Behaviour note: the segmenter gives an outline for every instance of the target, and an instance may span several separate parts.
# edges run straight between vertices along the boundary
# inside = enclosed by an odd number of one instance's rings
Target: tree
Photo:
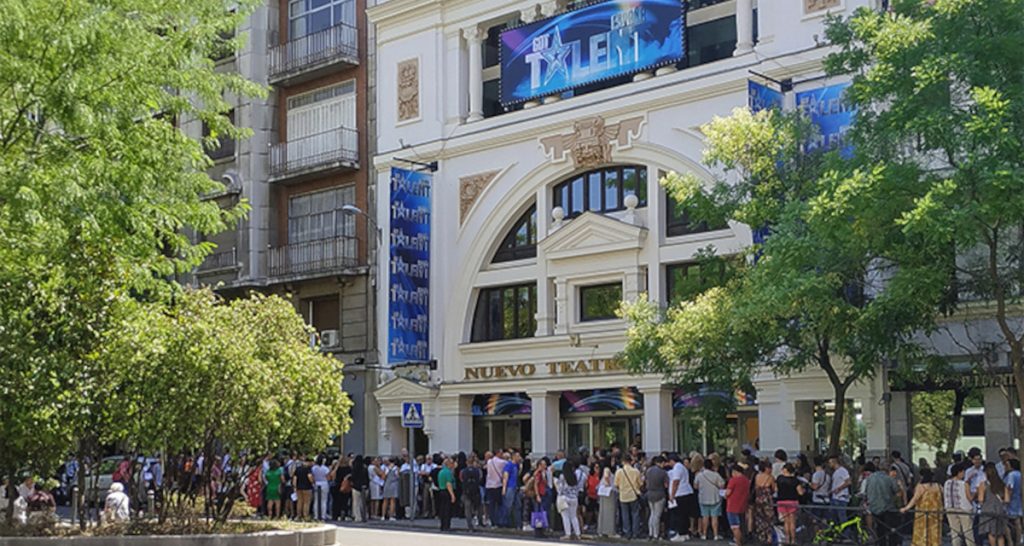
[[[193,244],[185,232],[217,233],[244,213],[245,205],[225,210],[201,197],[223,187],[204,173],[210,163],[202,148],[213,146],[218,137],[242,138],[246,133],[231,126],[225,94],[258,95],[264,90],[236,75],[215,72],[210,56],[224,46],[223,35],[250,13],[255,1],[185,0],[117,0],[113,2],[24,0],[0,2],[0,147],[0,434],[6,445],[0,452],[0,471],[12,479],[21,467],[43,472],[53,468],[78,437],[93,435],[105,391],[103,369],[94,367],[104,332],[110,332],[119,303],[132,298],[158,301],[177,289],[167,279],[174,273],[193,269],[213,247],[208,243]],[[202,144],[187,137],[177,125],[182,119],[200,120],[210,128],[210,137]]]
[[[899,231],[946,253],[938,262],[951,272],[955,308],[968,316],[992,319],[1001,350],[1008,352],[1018,403],[1024,399],[1024,331],[1019,308],[1024,278],[1024,81],[1024,59],[1018,47],[1024,40],[1024,4],[1019,0],[936,0],[932,2],[894,1],[891,14],[860,10],[850,19],[830,21],[827,37],[839,50],[827,59],[828,71],[852,75],[851,97],[861,110],[853,133],[858,147],[875,160],[879,168],[900,171],[912,197],[898,221]],[[1018,434],[1024,434],[1024,412],[1019,416]]]
[[[212,462],[219,451],[231,454],[241,470],[227,477],[227,500],[217,517],[227,518],[249,465],[260,462],[252,456],[287,446],[318,449],[329,444],[332,437],[348,430],[351,402],[342,390],[342,363],[309,344],[312,328],[305,324],[289,302],[277,296],[254,295],[224,303],[209,290],[183,292],[172,305],[145,303],[133,305],[120,330],[113,332],[100,359],[114,363],[108,387],[118,395],[117,421],[109,439],[123,442],[144,453],[200,453]],[[208,484],[211,465],[206,465],[200,484]],[[202,487],[208,506],[215,506],[208,487]]]
[[[668,311],[664,317],[651,302],[627,303],[622,310],[631,323],[625,357],[631,369],[738,388],[761,368],[782,376],[814,368],[822,370],[832,386],[836,403],[828,451],[837,452],[844,420],[846,393],[853,384],[873,376],[882,364],[891,359],[903,358],[919,349],[910,339],[915,330],[929,323],[934,308],[931,299],[919,297],[929,288],[942,285],[943,274],[930,267],[929,257],[893,227],[908,201],[893,189],[901,183],[899,173],[873,168],[865,161],[843,159],[838,152],[808,151],[803,148],[813,135],[813,129],[803,114],[769,110],[753,113],[741,107],[728,118],[716,118],[702,128],[709,142],[704,161],[727,174],[706,185],[693,175],[670,177],[662,182],[678,201],[690,205],[697,219],[731,218],[751,226],[769,226],[771,236],[748,252],[752,263],[732,280]]]

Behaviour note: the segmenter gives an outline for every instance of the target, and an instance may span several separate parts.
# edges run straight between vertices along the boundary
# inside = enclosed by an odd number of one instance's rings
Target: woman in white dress
[[[382,506],[384,478],[384,472],[382,466],[382,461],[380,457],[375,457],[372,462],[368,467],[368,471],[370,480],[370,518],[383,517]]]

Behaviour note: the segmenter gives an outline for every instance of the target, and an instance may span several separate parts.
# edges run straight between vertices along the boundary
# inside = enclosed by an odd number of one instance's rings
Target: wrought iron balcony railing
[[[275,83],[290,78],[307,71],[339,63],[355,66],[359,64],[358,43],[358,32],[356,27],[345,23],[340,23],[326,29],[299,37],[271,48],[269,74],[270,82]]]
[[[276,248],[271,248],[268,255],[268,269],[271,277],[291,277],[330,273],[359,266],[358,251],[358,239],[352,235],[291,244]]]
[[[358,132],[354,129],[342,127],[276,144],[271,147],[270,162],[270,174],[272,178],[280,179],[285,177],[336,168],[358,168]]]

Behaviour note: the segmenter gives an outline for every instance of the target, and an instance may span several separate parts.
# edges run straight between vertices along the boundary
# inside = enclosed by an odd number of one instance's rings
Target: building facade
[[[683,50],[646,66],[631,25],[667,7],[663,2],[641,2],[607,18],[609,34],[580,37],[567,21],[596,5],[500,0],[427,2],[388,0],[368,10],[377,34],[378,152],[374,162],[380,195],[377,218],[388,234],[391,170],[437,161],[431,190],[430,356],[438,366],[426,376],[421,366],[390,372],[374,395],[380,405],[380,445],[383,452],[396,452],[408,442],[400,426],[401,401],[424,401],[424,445],[446,451],[511,446],[537,453],[639,443],[646,451],[752,447],[797,450],[813,448],[826,430],[831,390],[824,375],[809,373],[794,378],[758,377],[756,394],[689,392],[664,383],[662,377],[627,375],[615,357],[624,348],[626,324],[614,315],[618,302],[645,294],[664,305],[686,298],[720,273],[700,268],[697,254],[710,246],[720,255],[736,254],[751,243],[751,230],[742,224],[711,226],[689,222],[684,207],[672,202],[658,181],[669,172],[692,173],[709,181],[713,174],[700,162],[705,145],[699,126],[748,103],[748,80],[757,75],[797,82],[795,91],[821,85],[825,14],[847,14],[871,1],[779,2],[763,10],[751,0],[675,2],[681,28],[665,27],[668,38],[685,37]],[[887,443],[886,415],[878,402],[884,390],[881,378],[855,387],[849,395],[866,448],[882,449]],[[707,427],[692,409],[712,396],[736,396],[738,404],[723,426]],[[389,315],[384,305],[377,308],[379,346],[386,346]],[[637,69],[595,75],[603,67],[637,61]],[[548,85],[549,81],[585,74],[578,85]],[[378,300],[387,301],[387,277],[382,275]]]
[[[193,274],[192,282],[211,286],[228,298],[254,291],[281,295],[293,301],[300,314],[318,331],[320,347],[345,363],[344,388],[354,402],[351,431],[337,442],[343,451],[375,451],[375,400],[370,395],[376,384],[376,336],[373,319],[376,245],[379,237],[372,215],[371,183],[367,168],[374,140],[370,132],[373,104],[370,84],[371,44],[365,16],[366,0],[267,0],[238,31],[248,36],[243,48],[217,60],[217,70],[236,72],[269,88],[267,99],[232,97],[234,123],[252,129],[253,137],[237,142],[227,141],[208,153],[215,162],[209,174],[225,183],[226,192],[208,197],[228,206],[245,198],[252,210],[235,228],[211,238],[218,248]],[[186,123],[186,130],[197,137],[207,134],[199,122]]]

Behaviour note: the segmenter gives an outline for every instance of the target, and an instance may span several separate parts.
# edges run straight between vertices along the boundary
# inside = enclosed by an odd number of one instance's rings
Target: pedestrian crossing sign
[[[405,428],[423,428],[423,412],[422,403],[418,402],[403,402],[402,407],[402,426]]]

